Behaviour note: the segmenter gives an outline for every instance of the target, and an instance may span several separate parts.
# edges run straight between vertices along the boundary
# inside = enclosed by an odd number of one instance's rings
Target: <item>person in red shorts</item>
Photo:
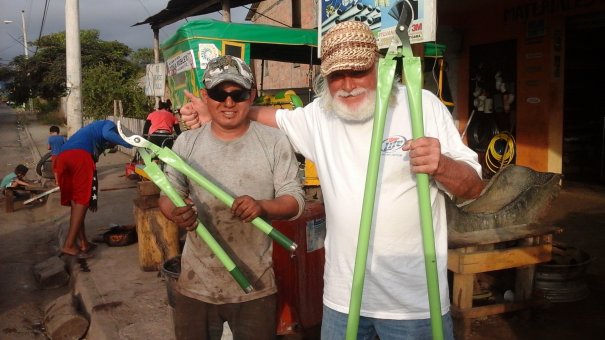
[[[85,234],[85,219],[87,210],[96,211],[98,199],[97,193],[98,187],[95,164],[104,150],[119,145],[130,148],[132,147],[118,135],[116,124],[108,120],[102,120],[94,122],[79,130],[62,146],[61,151],[57,157],[54,167],[61,193],[61,204],[71,207],[69,227],[65,241],[61,249],[61,254],[86,258],[95,245],[88,241]]]

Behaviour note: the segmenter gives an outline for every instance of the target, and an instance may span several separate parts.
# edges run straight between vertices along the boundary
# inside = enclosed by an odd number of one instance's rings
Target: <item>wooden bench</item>
[[[17,189],[13,188],[8,188],[4,189],[5,203],[5,212],[8,213],[14,212],[18,207],[22,206],[17,199],[16,191],[20,192],[24,192],[28,193],[29,198],[36,194],[43,192],[51,188],[37,187],[27,187],[25,188],[21,188]]]
[[[560,232],[561,228],[536,224],[526,224],[508,227],[464,233],[460,233],[450,230],[448,236],[448,269],[453,272],[452,304],[451,309],[454,322],[454,330],[457,339],[466,339],[470,334],[471,322],[473,318],[488,316],[522,309],[530,306],[533,287],[535,264],[550,261],[552,253],[552,234]],[[514,301],[502,301],[480,306],[473,306],[473,293],[476,274],[505,269],[515,269]]]

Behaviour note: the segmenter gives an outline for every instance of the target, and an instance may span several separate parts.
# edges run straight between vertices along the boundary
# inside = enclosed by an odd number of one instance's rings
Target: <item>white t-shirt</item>
[[[421,319],[430,317],[415,175],[410,171],[408,153],[401,149],[405,141],[412,138],[410,118],[404,86],[398,86],[395,102],[391,103],[387,116],[382,147],[381,160],[362,300],[361,316],[388,319]],[[296,150],[315,163],[325,202],[327,229],[325,244],[325,261],[323,302],[327,307],[343,313],[348,313],[362,205],[372,131],[373,120],[363,123],[347,123],[321,110],[319,98],[303,108],[292,110],[278,110],[276,118],[279,126],[288,136]],[[425,135],[440,139],[442,153],[454,159],[468,163],[480,174],[480,168],[476,153],[464,145],[447,109],[431,92],[422,91]],[[431,195],[442,313],[449,311],[447,281],[447,224],[443,193],[438,188],[435,182],[431,180]]]

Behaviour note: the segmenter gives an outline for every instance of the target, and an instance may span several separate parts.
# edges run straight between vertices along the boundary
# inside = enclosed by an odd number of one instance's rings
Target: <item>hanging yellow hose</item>
[[[514,158],[515,152],[515,141],[513,136],[508,132],[501,132],[492,138],[486,150],[485,157],[485,163],[487,167],[492,173],[496,173],[503,167],[511,163]]]

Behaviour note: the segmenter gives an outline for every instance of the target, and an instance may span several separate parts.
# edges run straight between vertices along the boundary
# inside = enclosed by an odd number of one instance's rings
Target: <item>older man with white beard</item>
[[[413,140],[406,90],[403,85],[394,85],[387,115],[374,213],[364,286],[358,334],[358,339],[373,339],[376,334],[382,339],[431,339],[431,328],[415,173],[425,173],[431,176],[431,193],[442,311],[446,338],[453,338],[447,283],[447,228],[443,191],[459,197],[476,198],[483,189],[477,155],[463,144],[450,114],[442,103],[430,92],[422,91],[426,137]],[[248,118],[280,129],[286,133],[295,149],[316,164],[325,203],[327,227],[325,254],[322,339],[344,339],[345,335],[365,180],[370,149],[377,81],[377,65],[378,51],[376,41],[368,26],[359,22],[345,22],[335,26],[323,37],[321,75],[314,85],[318,98],[305,107],[292,110],[278,110],[268,107],[253,107]],[[180,112],[193,128],[208,120],[205,109],[197,98],[190,96],[191,100]]]

